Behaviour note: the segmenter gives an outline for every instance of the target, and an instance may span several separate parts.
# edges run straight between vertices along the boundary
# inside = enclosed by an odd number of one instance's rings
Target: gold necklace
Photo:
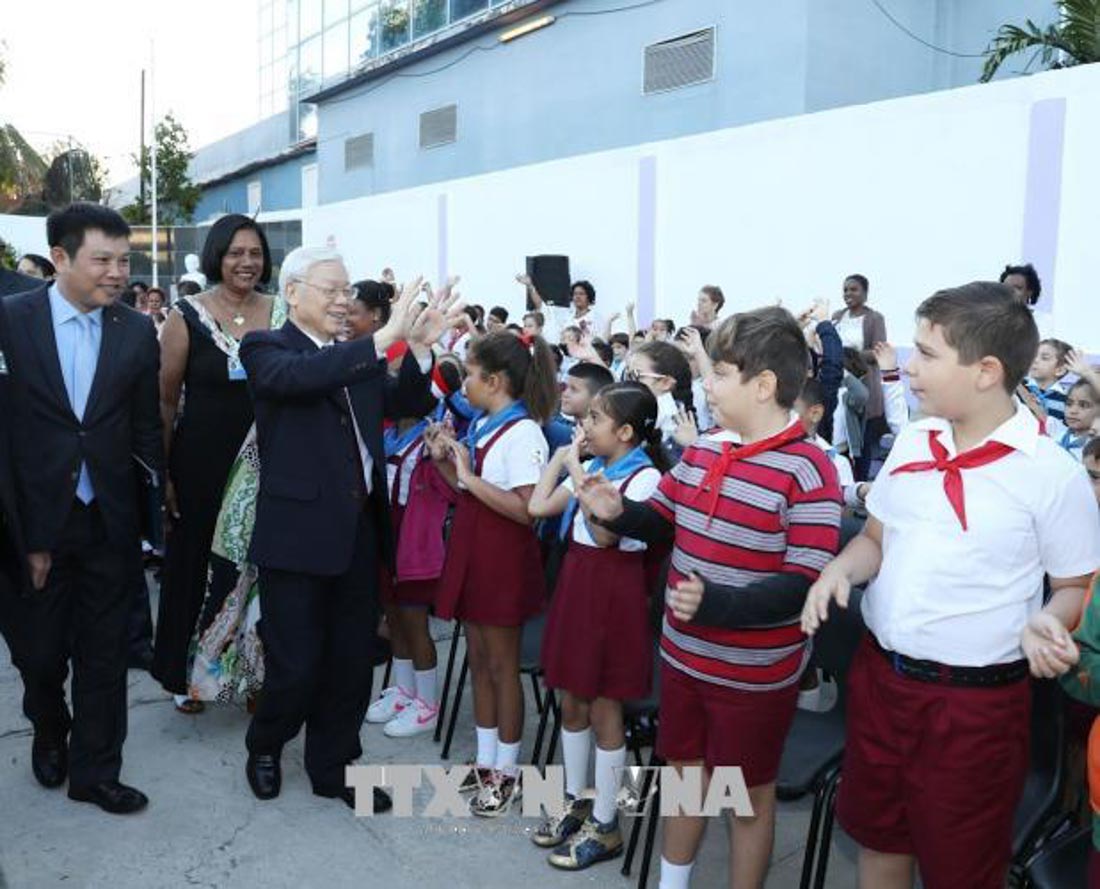
[[[240,310],[239,305],[237,312],[231,316],[232,323],[239,328],[244,325],[246,319]],[[218,294],[219,300],[222,301],[223,307],[226,307],[227,301],[219,289]]]

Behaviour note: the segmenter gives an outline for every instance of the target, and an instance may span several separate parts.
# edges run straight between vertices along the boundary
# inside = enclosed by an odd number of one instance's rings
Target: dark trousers
[[[80,788],[119,777],[122,747],[127,732],[126,669],[127,620],[132,593],[133,564],[141,556],[136,538],[130,548],[111,541],[98,507],[74,502],[57,547],[53,550],[51,569],[44,589],[21,601],[23,649],[24,711],[39,734],[61,739],[70,732],[70,788]],[[72,717],[66,703],[64,689],[70,658],[72,662]]]
[[[315,791],[337,793],[345,786],[344,766],[362,754],[359,735],[371,694],[373,673],[372,656],[378,613],[378,539],[372,510],[360,512],[352,566],[343,576],[327,577],[260,568],[261,616],[258,631],[264,647],[265,673],[263,689],[246,738],[249,753],[277,755],[305,724],[305,767]]]

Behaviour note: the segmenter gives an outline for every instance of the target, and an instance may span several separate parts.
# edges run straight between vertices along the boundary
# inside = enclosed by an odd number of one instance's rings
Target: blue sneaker
[[[564,843],[553,850],[548,859],[549,863],[556,868],[567,870],[583,870],[597,863],[617,857],[623,850],[623,841],[617,818],[608,825],[600,825],[590,816],[584,822],[579,830]]]

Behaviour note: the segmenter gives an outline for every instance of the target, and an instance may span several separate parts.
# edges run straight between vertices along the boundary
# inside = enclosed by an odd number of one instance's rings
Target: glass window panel
[[[353,68],[358,64],[366,60],[378,56],[380,37],[379,29],[380,25],[379,12],[376,4],[352,16],[350,24],[350,37],[351,43],[350,64]]]
[[[297,79],[297,92],[299,96],[313,92],[320,84],[322,76],[322,39],[319,35],[308,40],[302,44],[299,55],[299,67]]]
[[[324,0],[324,25],[326,29],[347,17],[348,13],[348,0]]]
[[[447,0],[413,0],[413,39],[425,36],[443,28],[446,24]]]
[[[483,10],[488,7],[488,0],[450,0],[451,20],[455,21]]]
[[[272,53],[274,61],[280,60],[284,58],[287,50],[287,32],[285,27],[277,29],[274,33],[272,44],[273,48]]]
[[[346,74],[348,67],[348,27],[346,21],[325,32],[324,39],[324,68],[323,75],[326,80]]]
[[[410,36],[409,0],[383,0],[380,9],[382,22],[380,52],[384,53],[408,43]]]
[[[279,114],[286,110],[288,106],[288,97],[285,89],[277,89],[272,95],[272,114]]]
[[[352,15],[368,6],[376,5],[379,0],[351,0],[350,5],[350,11]]]
[[[303,40],[320,32],[322,28],[322,16],[323,0],[300,0],[300,33]]]
[[[299,27],[299,5],[298,0],[286,0],[286,10],[285,14],[288,37],[288,45],[294,45],[298,43]]]
[[[260,70],[260,91],[261,95],[271,93],[273,84],[272,70],[271,66],[263,66]]]
[[[259,19],[260,33],[265,34],[270,32],[274,26],[273,7],[271,2],[263,2],[260,7],[259,12]]]

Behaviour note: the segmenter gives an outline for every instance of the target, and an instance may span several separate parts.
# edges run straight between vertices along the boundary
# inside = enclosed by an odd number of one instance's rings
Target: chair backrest
[[[1055,680],[1032,680],[1032,707],[1030,725],[1030,751],[1028,772],[1020,802],[1015,813],[1013,835],[1013,857],[1027,853],[1040,834],[1045,823],[1057,812],[1062,794],[1065,773],[1064,752],[1065,729],[1063,708],[1064,698],[1061,688]]]
[[[1071,830],[1044,845],[1041,850],[1027,866],[1028,884],[1036,889],[1066,889],[1070,887],[1083,887],[1087,885],[1089,857],[1091,848],[1091,828],[1086,826]]]

